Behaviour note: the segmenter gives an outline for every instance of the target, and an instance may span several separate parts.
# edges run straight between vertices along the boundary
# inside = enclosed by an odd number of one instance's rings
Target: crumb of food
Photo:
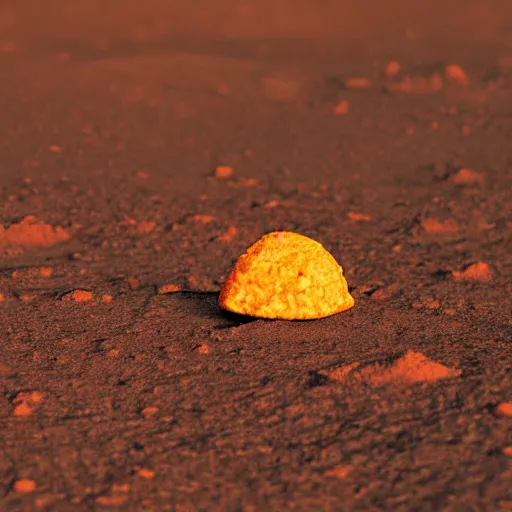
[[[341,267],[330,253],[319,243],[305,236],[290,232],[274,232],[264,236],[247,250],[238,260],[221,289],[219,304],[222,309],[236,313],[261,318],[296,320],[316,319],[326,317],[350,309],[355,303],[348,290],[348,285]]]

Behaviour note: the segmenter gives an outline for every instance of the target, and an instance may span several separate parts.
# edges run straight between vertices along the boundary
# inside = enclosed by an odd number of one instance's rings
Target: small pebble
[[[229,226],[226,232],[219,236],[216,240],[222,242],[228,243],[232,242],[237,235],[238,233],[238,229],[234,226],[230,225],[232,226]]]
[[[483,176],[479,173],[468,169],[462,168],[455,174],[449,178],[449,181],[457,185],[481,185],[483,182]]]
[[[73,301],[78,303],[82,303],[91,302],[94,297],[93,293],[89,291],[78,289],[80,290],[75,290],[63,296],[62,299],[68,301]]]
[[[452,235],[458,233],[461,229],[459,225],[453,220],[449,220],[442,222],[436,219],[432,218],[426,218],[421,221],[421,226],[424,232],[430,235]]]
[[[234,173],[234,169],[230,166],[224,165],[220,165],[222,166],[217,166],[215,170],[215,178],[220,179],[225,179],[231,177]]]
[[[28,416],[32,414],[32,411],[28,405],[25,401],[23,401],[17,405],[14,409],[13,414],[15,416]]]
[[[163,295],[163,294],[167,294],[176,293],[182,291],[182,289],[179,285],[173,284],[163,284],[165,285],[161,285],[158,289],[158,294]]]
[[[131,290],[135,290],[139,289],[140,285],[140,282],[134,277],[130,277],[127,279],[128,283],[128,284]]]
[[[156,223],[151,221],[145,221],[147,222],[142,222],[137,225],[137,232],[141,234],[147,234],[151,233],[154,229],[156,225]]]
[[[345,83],[345,87],[349,89],[360,89],[367,88],[370,86],[370,82],[367,78],[359,77],[352,77],[354,78],[349,78]]]
[[[388,77],[392,77],[398,74],[401,68],[399,63],[396,61],[390,61],[387,65],[385,69],[385,75]]]
[[[148,407],[143,409],[142,408],[141,414],[144,418],[148,418],[153,416],[158,412],[158,408],[156,407]]]
[[[215,219],[215,217],[210,215],[194,215],[193,220],[202,224],[207,224],[213,222]]]
[[[511,417],[512,417],[512,402],[501,402],[496,408],[496,413],[502,416]]]
[[[461,85],[469,85],[469,79],[466,73],[461,66],[455,64],[451,64],[445,67],[445,75],[448,80],[457,83]]]
[[[142,478],[148,480],[153,479],[155,475],[155,472],[149,469],[145,468],[142,468],[138,470],[137,475]]]
[[[26,494],[34,492],[36,489],[36,485],[35,481],[28,479],[20,479],[22,480],[17,480],[14,484],[14,488],[15,492],[22,494]]]
[[[137,177],[143,179],[148,179],[149,177],[149,173],[143,170],[138,170],[136,174]]]
[[[117,494],[119,495],[107,496],[98,496],[96,499],[96,503],[102,506],[109,507],[115,507],[119,506],[123,504],[128,500],[128,496],[123,494]]]
[[[458,281],[488,282],[492,280],[493,276],[493,272],[487,263],[482,262],[478,262],[471,265],[462,271],[452,271],[453,278]]]
[[[363,222],[371,221],[371,217],[368,215],[363,213],[353,212],[349,212],[348,215],[349,220],[356,221],[365,221]]]
[[[344,465],[339,465],[325,472],[325,476],[335,477],[342,480],[346,479],[349,475],[352,469],[350,466]]]
[[[334,109],[334,114],[341,115],[346,115],[349,111],[349,102],[346,100],[341,100]]]

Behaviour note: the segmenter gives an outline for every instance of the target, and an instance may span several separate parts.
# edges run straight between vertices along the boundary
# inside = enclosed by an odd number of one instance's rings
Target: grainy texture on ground
[[[300,2],[198,2],[193,11],[182,2],[25,1],[0,4],[0,183],[1,187],[0,272],[0,510],[13,511],[255,511],[272,510],[512,511],[512,308],[510,275],[512,267],[512,8],[507,1],[394,1]],[[226,315],[217,308],[218,289],[239,254],[265,233],[279,229],[299,232],[321,242],[342,265],[357,305],[345,313],[313,322],[263,321]]]

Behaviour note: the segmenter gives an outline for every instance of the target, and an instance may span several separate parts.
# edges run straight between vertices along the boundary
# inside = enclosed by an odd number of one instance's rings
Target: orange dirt
[[[340,465],[326,471],[325,474],[327,476],[339,478],[339,479],[344,480],[347,478],[352,470],[352,467],[344,465]]]
[[[478,262],[468,266],[464,271],[452,271],[452,274],[456,281],[461,281],[488,282],[492,280],[493,276],[493,272],[488,264],[483,262]]]
[[[182,289],[179,285],[173,284],[163,284],[165,285],[161,285],[158,289],[158,294],[162,295],[167,294],[176,293],[182,291]]]
[[[457,173],[450,177],[449,181],[457,185],[481,185],[483,182],[483,176],[479,173],[468,169],[462,168]]]
[[[137,471],[137,475],[142,478],[148,480],[153,479],[155,475],[155,472],[149,469],[145,468],[142,468]]]
[[[500,415],[510,417],[512,417],[512,402],[501,402],[496,408],[496,412]]]
[[[27,216],[21,222],[13,224],[6,229],[0,225],[0,250],[7,250],[18,249],[27,250],[37,248],[41,248],[50,247],[59,243],[67,241],[71,239],[71,234],[67,231],[60,227],[53,227],[41,221],[33,216]]]
[[[346,100],[341,100],[334,109],[334,113],[338,115],[344,115],[348,113],[349,111],[349,102]]]
[[[227,166],[223,165],[221,166],[217,166],[215,170],[215,177],[218,179],[225,179],[230,177],[234,174],[234,170],[231,166]]]
[[[421,226],[425,233],[432,235],[452,235],[458,233],[461,229],[459,225],[454,221],[450,220],[443,222],[433,218],[427,218],[422,220]]]
[[[431,383],[443,379],[458,376],[462,373],[458,370],[450,369],[443,365],[429,360],[423,354],[409,350],[400,358],[390,364],[378,362],[363,366],[360,362],[342,366],[333,370],[323,372],[327,377],[335,381],[342,382],[346,381],[359,382],[363,382],[372,385],[381,385],[396,382],[400,382],[410,384],[421,382],[427,382]]]
[[[234,226],[229,226],[226,232],[221,235],[217,237],[217,241],[228,243],[232,242],[234,240],[238,233],[238,229]]]
[[[470,82],[466,72],[464,71],[462,67],[456,64],[451,64],[445,67],[445,75],[448,80],[457,83],[461,85],[468,85]]]
[[[361,213],[355,212],[349,212],[348,215],[349,220],[356,221],[369,221],[372,219],[369,215]]]
[[[90,291],[78,289],[64,295],[62,299],[66,301],[72,301],[76,302],[81,303],[91,302],[94,298],[94,294]]]
[[[22,480],[17,480],[14,484],[14,489],[17,493],[24,494],[30,493],[35,491],[36,489],[36,484],[33,480],[27,479],[20,479]]]

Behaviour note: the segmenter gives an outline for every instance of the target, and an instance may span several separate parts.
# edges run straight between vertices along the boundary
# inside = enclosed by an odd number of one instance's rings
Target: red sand
[[[512,429],[508,405],[512,397],[511,286],[512,183],[510,145],[512,138],[512,3],[502,0],[386,0],[235,0],[187,2],[176,0],[27,0],[0,2],[0,212],[0,441],[0,509],[11,512],[112,510],[169,511],[493,511],[510,510]],[[293,230],[319,241],[343,266],[357,305],[348,311],[317,322],[258,321],[221,312],[217,293],[235,261],[253,241],[274,230]],[[233,175],[215,179],[215,168],[224,163],[234,170]],[[167,282],[169,294],[157,293]]]

